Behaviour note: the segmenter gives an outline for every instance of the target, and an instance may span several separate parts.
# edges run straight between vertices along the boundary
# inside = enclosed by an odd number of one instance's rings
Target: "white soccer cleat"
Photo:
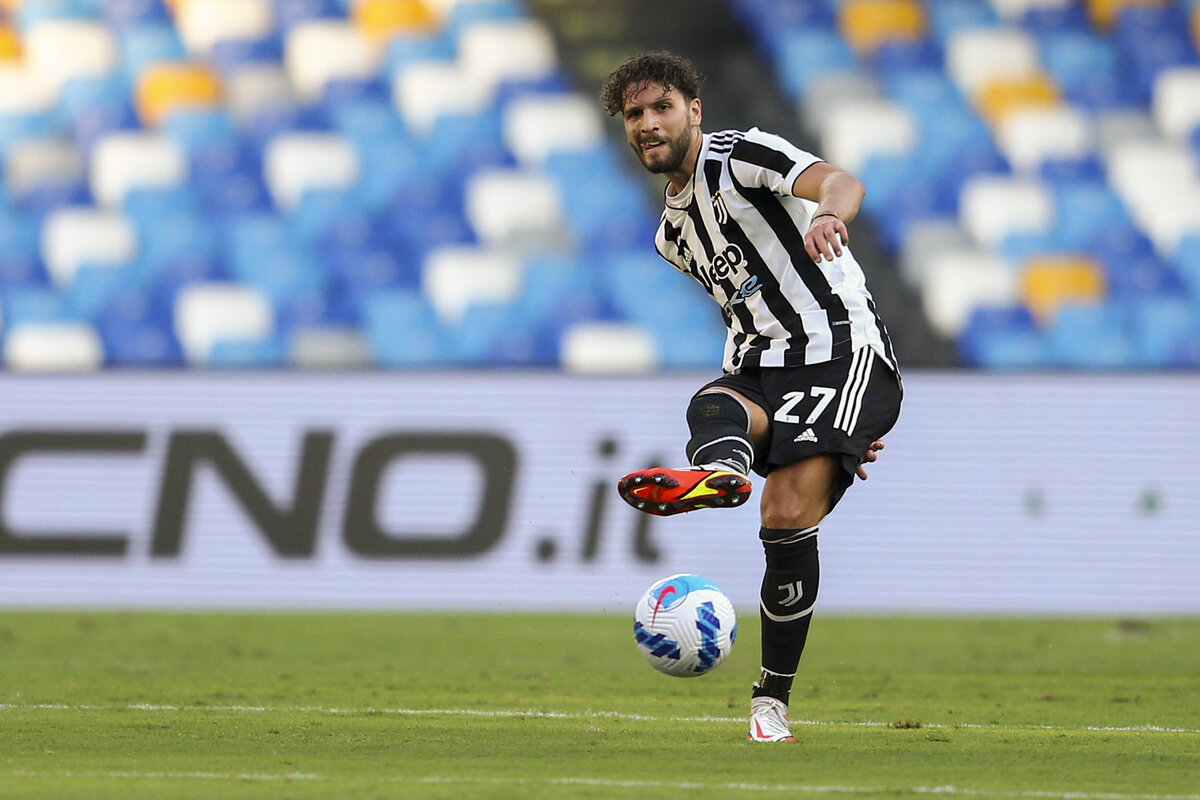
[[[750,741],[761,742],[795,742],[789,728],[787,714],[788,706],[776,698],[765,696],[752,698],[749,731],[746,738]]]

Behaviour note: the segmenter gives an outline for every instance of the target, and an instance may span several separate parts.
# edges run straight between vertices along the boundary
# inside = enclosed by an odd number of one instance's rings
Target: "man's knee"
[[[762,524],[768,528],[805,528],[818,525],[831,509],[837,484],[839,463],[834,456],[816,456],[774,471],[769,476],[762,495],[761,506]]]

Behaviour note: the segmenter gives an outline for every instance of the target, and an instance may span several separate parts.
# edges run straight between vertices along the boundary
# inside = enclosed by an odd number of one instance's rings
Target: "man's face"
[[[628,89],[623,110],[623,119],[629,143],[645,168],[652,173],[659,174],[679,171],[697,134],[700,118],[700,102],[697,98],[689,102],[675,89],[655,83],[632,85]]]

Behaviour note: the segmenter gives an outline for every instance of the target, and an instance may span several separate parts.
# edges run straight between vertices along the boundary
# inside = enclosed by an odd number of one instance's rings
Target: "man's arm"
[[[795,196],[810,200],[818,203],[805,238],[806,251],[815,262],[824,257],[831,261],[842,253],[841,246],[850,242],[846,224],[858,214],[865,191],[863,185],[851,174],[822,162],[812,165],[803,171],[793,183],[792,192]]]

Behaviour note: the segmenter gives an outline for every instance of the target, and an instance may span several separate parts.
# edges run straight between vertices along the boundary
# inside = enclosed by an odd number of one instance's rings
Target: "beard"
[[[667,153],[660,155],[656,154],[652,156],[641,150],[637,145],[633,147],[643,165],[651,174],[658,174],[676,172],[681,168],[690,148],[694,133],[690,126],[680,136],[673,140],[663,139]],[[653,156],[657,160],[651,161],[647,158]]]

